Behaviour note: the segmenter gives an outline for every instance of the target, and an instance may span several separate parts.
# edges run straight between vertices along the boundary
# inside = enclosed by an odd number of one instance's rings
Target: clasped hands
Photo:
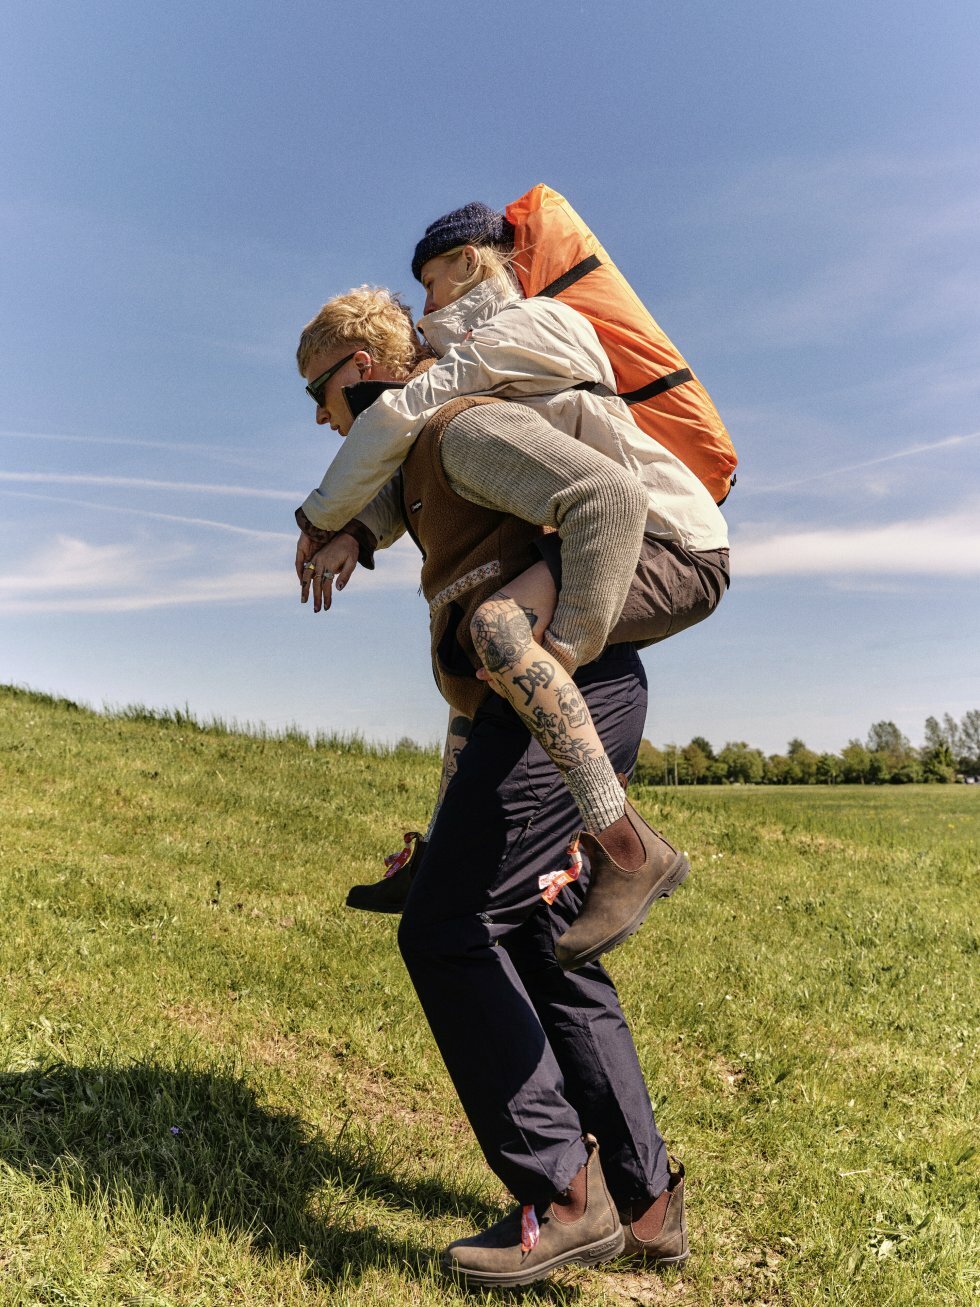
[[[345,587],[357,564],[359,549],[358,542],[351,536],[342,532],[334,536],[327,544],[320,547],[302,531],[297,545],[295,565],[297,575],[301,585],[301,602],[306,603],[312,591],[314,612],[330,610],[332,600],[332,588],[335,580],[339,591]]]

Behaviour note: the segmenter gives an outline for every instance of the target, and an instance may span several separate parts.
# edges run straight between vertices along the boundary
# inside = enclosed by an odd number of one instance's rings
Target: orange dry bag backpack
[[[541,183],[504,210],[515,231],[513,265],[526,296],[545,295],[557,298],[583,314],[593,325],[613,369],[620,397],[629,405],[637,425],[672,452],[696,474],[719,504],[725,499],[735,479],[733,474],[737,461],[732,442],[708,394],[589,229],[563,196]]]

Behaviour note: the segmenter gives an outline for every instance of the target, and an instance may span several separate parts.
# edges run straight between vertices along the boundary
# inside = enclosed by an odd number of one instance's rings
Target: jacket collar
[[[430,346],[440,357],[455,345],[460,344],[468,334],[496,315],[505,306],[522,298],[520,291],[512,285],[505,285],[500,278],[490,277],[452,303],[421,318],[417,326]]]

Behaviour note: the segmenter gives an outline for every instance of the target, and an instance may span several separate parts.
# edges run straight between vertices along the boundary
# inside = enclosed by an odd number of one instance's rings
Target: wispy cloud
[[[208,483],[182,482],[152,479],[101,475],[19,472],[0,471],[0,482],[66,485],[84,485],[154,490],[164,490],[217,495],[260,498],[297,504],[305,497],[304,492]]]
[[[133,543],[98,545],[65,535],[58,535],[21,568],[0,576],[0,601],[19,595],[37,595],[53,591],[60,597],[80,591],[105,591],[131,585],[134,578],[144,573],[145,563],[140,559],[138,549]],[[174,562],[180,551],[170,550],[154,560],[155,567]]]
[[[280,538],[253,541],[236,549],[203,551],[183,541],[167,546],[137,538],[122,544],[98,545],[64,534],[0,577],[0,614],[13,615],[54,613],[116,613],[185,606],[245,604],[274,601],[289,604],[298,602],[298,585],[291,568],[292,550],[281,548]],[[379,552],[375,571],[356,570],[349,588],[334,600],[341,607],[369,602],[377,592],[417,586],[420,568],[419,551],[405,537],[390,549]]]
[[[949,514],[866,527],[776,532],[754,538],[752,527],[740,530],[733,541],[733,572],[736,577],[814,575],[830,580],[846,575],[907,576],[961,576],[980,575],[980,504],[973,504]]]

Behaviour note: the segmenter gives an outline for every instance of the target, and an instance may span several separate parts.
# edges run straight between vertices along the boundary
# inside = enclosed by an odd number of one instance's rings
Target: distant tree
[[[662,745],[665,758],[667,784],[680,784],[680,750],[678,745],[672,741]]]
[[[929,751],[946,746],[955,757],[961,752],[962,742],[962,733],[961,728],[950,714],[945,713],[942,724],[933,716],[927,717],[924,727],[924,750]]]
[[[921,759],[921,772],[923,780],[929,782],[949,783],[955,780],[956,768],[954,755],[948,744],[943,740],[932,747],[923,749]]]
[[[929,716],[926,720],[924,726],[924,748],[928,750],[935,750],[948,742],[944,732],[937,719],[933,716]]]
[[[759,783],[764,779],[765,759],[760,750],[751,748],[745,741],[741,742],[728,742],[719,753],[718,761],[724,764],[726,777],[729,781],[744,783]]]
[[[830,753],[823,753],[818,756],[816,771],[816,778],[819,783],[826,784],[835,784],[841,779],[843,772],[843,762],[840,756]]]
[[[786,755],[775,754],[770,756],[765,760],[764,777],[765,782],[771,784],[788,784],[792,782],[794,777],[793,761]]]
[[[904,758],[911,748],[909,740],[899,729],[895,723],[890,721],[881,721],[872,725],[867,740],[867,747],[870,752],[886,754],[898,758]]]
[[[695,739],[681,751],[681,757],[684,775],[684,779],[689,783],[701,783],[708,775],[712,759]]]
[[[891,784],[917,783],[923,779],[923,771],[922,764],[916,751],[912,750],[899,764],[891,769],[888,779]]]
[[[874,784],[886,781],[901,783],[918,778],[918,758],[908,739],[892,721],[879,721],[872,726],[868,737],[867,746],[872,756],[869,778]]]
[[[818,755],[807,747],[801,739],[795,738],[789,742],[787,749],[787,755],[791,763],[792,771],[791,779],[792,783],[805,784],[812,784],[816,779]]]
[[[841,752],[842,768],[842,779],[848,783],[866,783],[869,779],[869,773],[871,756],[863,744],[859,740],[851,739]]]
[[[950,713],[945,713],[943,719],[943,733],[946,742],[955,756],[963,751],[963,726],[957,723]]]
[[[663,785],[665,781],[666,758],[662,750],[655,746],[648,739],[643,739],[640,746],[637,763],[634,772],[634,779],[638,784],[657,785]]]
[[[961,770],[970,775],[980,775],[980,709],[966,712],[960,724],[958,741],[957,758]]]
[[[704,754],[709,761],[715,760],[715,754],[709,741],[703,737],[699,736],[695,736],[691,741],[691,745],[696,745]]]

